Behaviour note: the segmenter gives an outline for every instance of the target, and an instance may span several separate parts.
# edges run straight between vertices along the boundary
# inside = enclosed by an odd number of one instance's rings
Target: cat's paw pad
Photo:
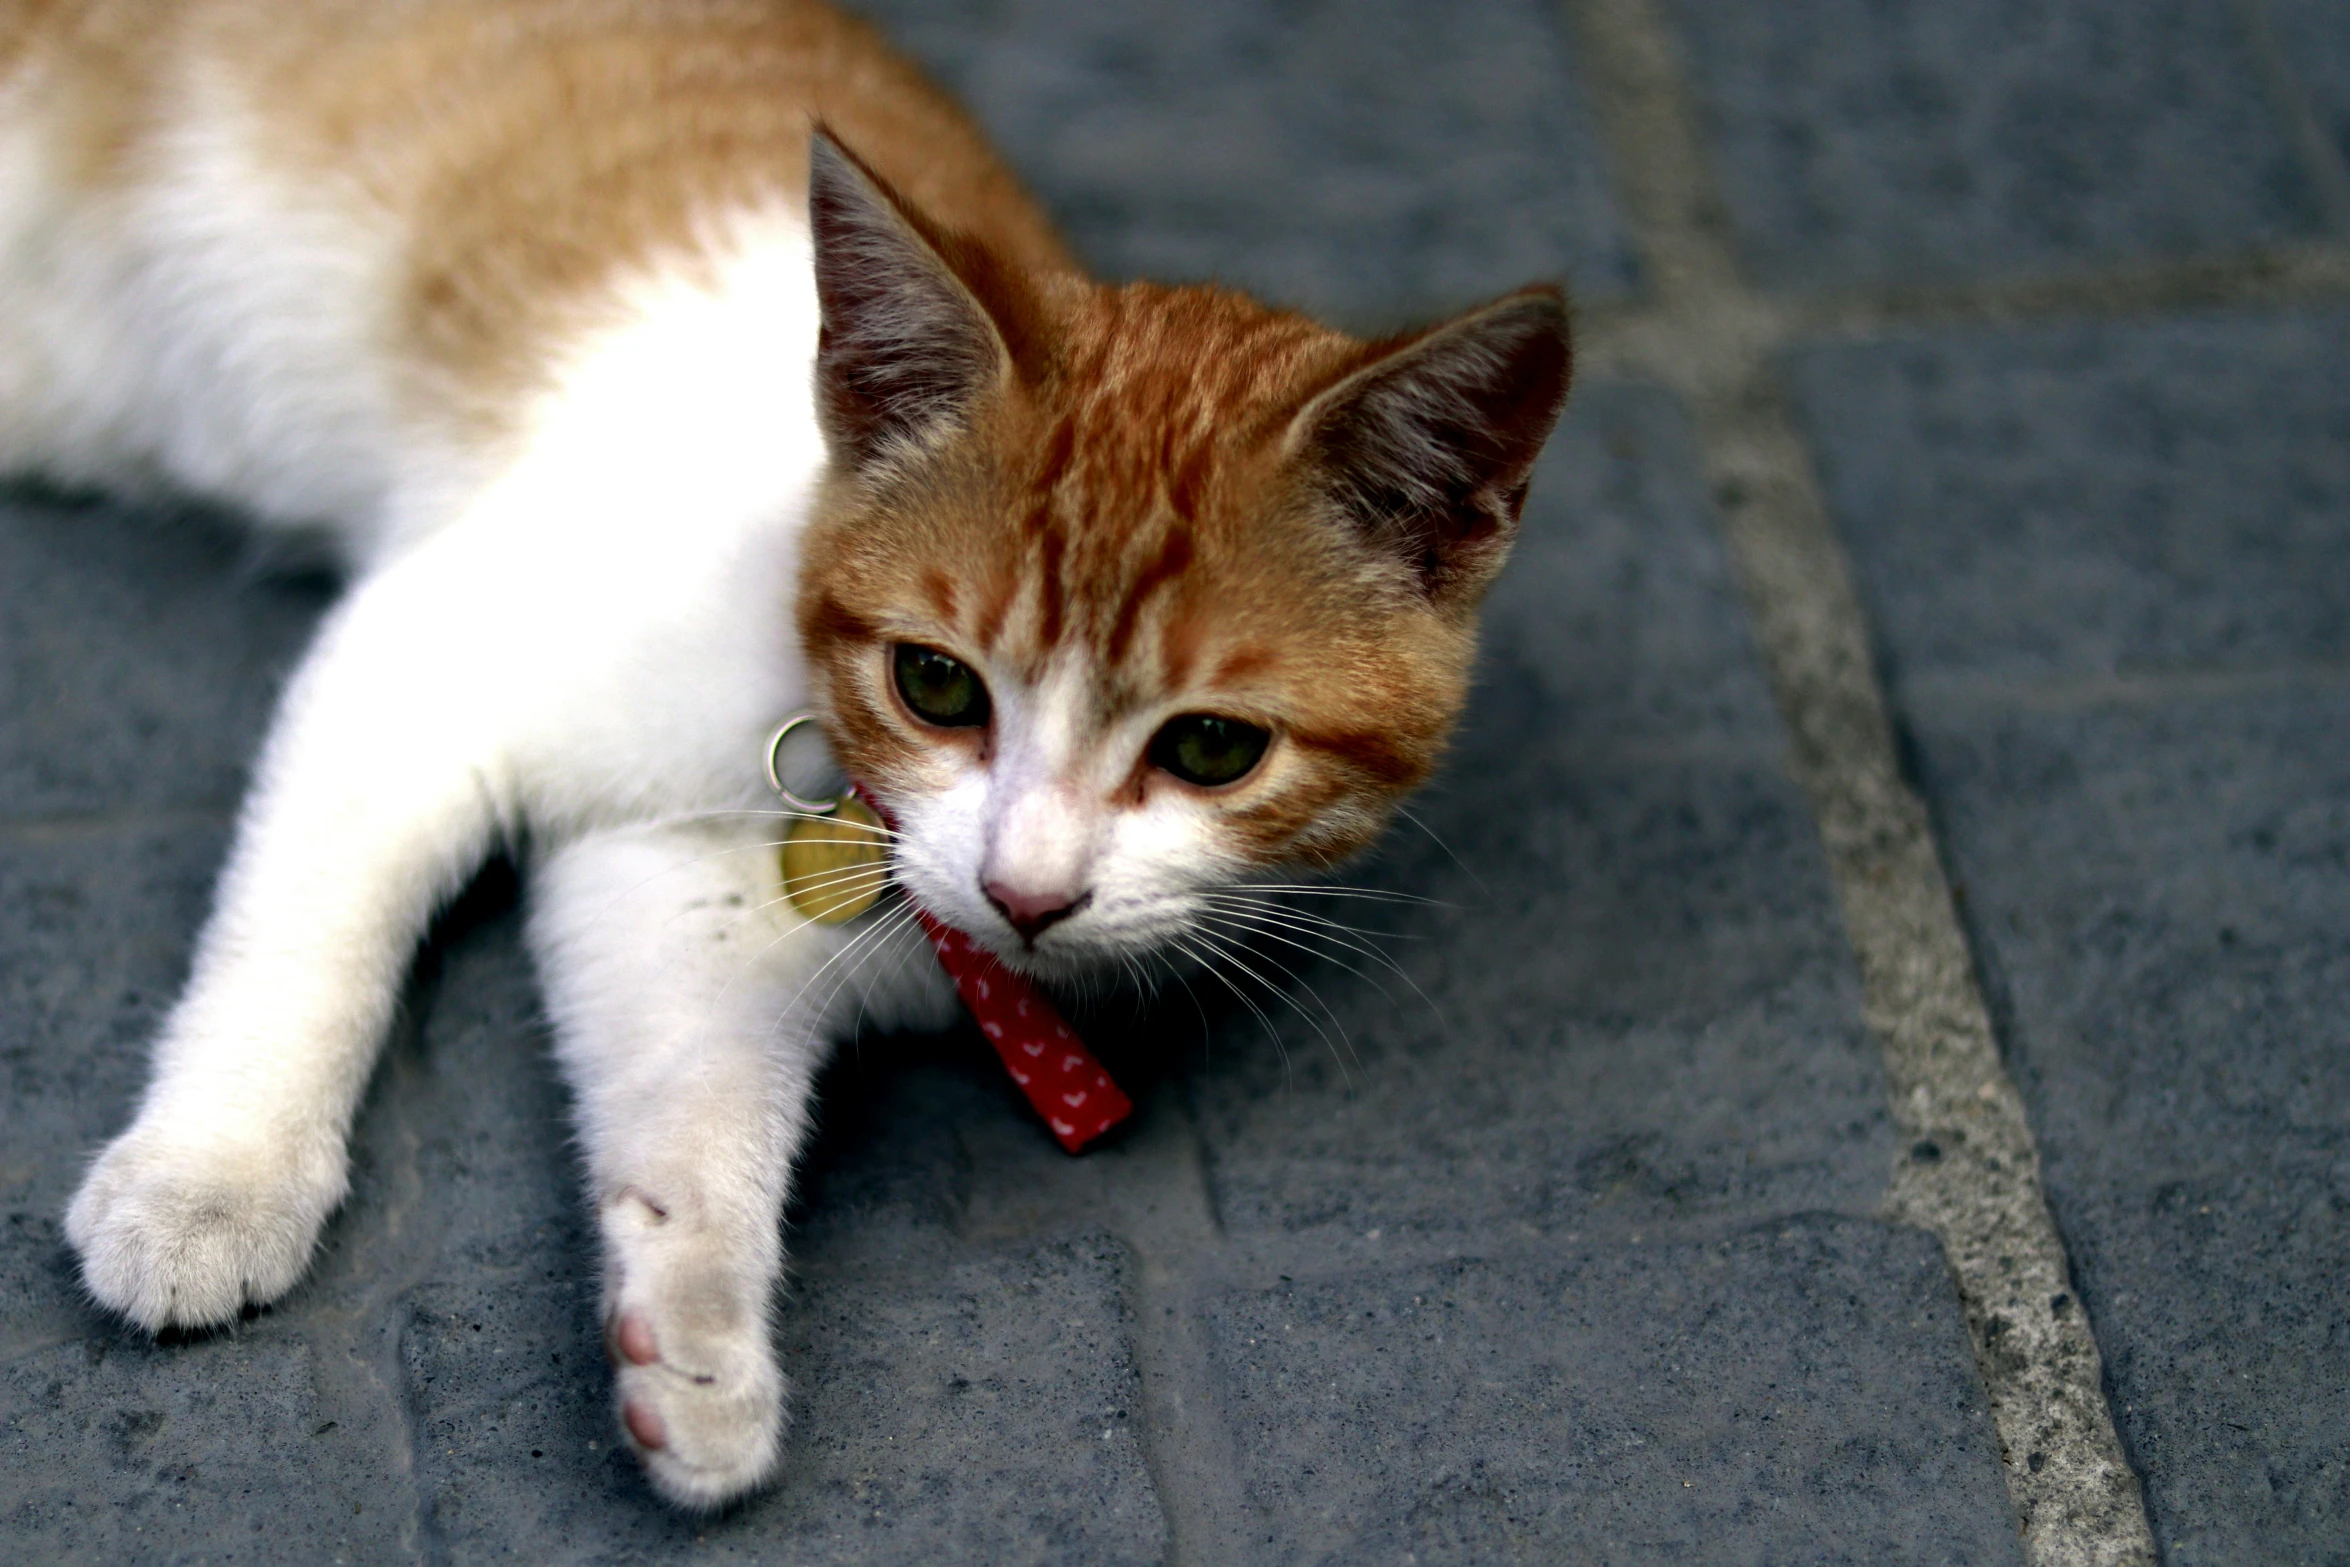
[[[284,1151],[133,1126],[96,1159],[67,1211],[66,1233],[81,1259],[84,1285],[98,1302],[150,1331],[208,1326],[232,1320],[247,1303],[268,1303],[301,1278],[322,1224],[342,1198],[345,1182],[339,1159],[313,1169]]]
[[[623,1309],[615,1314],[606,1332],[616,1369],[615,1394],[622,1427],[657,1490],[675,1505],[700,1510],[717,1508],[753,1490],[771,1476],[780,1458],[785,1386],[759,1312],[733,1334],[677,1329],[664,1338],[647,1309]]]

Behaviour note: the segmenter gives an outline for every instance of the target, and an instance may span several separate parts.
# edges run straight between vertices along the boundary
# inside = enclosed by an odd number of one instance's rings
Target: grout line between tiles
[[[1805,311],[1758,296],[1739,275],[1729,222],[1706,158],[1696,105],[1660,0],[1565,0],[1586,62],[1619,193],[1642,251],[1649,303],[1606,321],[1600,357],[1609,370],[1657,379],[1683,396],[1790,741],[1790,769],[1810,801],[1861,977],[1864,1012],[1883,1050],[1893,1112],[1908,1149],[1893,1171],[1886,1211],[1937,1236],[1958,1288],[2027,1557],[2037,1567],[2117,1567],[2155,1560],[2139,1480],[2125,1460],[2104,1395],[2100,1353],[2072,1289],[2021,1097],[2004,1069],[1924,805],[1903,778],[1852,577],[1772,362]]]

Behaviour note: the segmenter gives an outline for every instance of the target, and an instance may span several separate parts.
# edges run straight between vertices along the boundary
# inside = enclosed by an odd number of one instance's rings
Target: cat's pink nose
[[[1090,893],[1075,895],[1060,891],[1032,893],[1023,892],[1000,880],[989,880],[983,886],[984,893],[995,907],[1024,939],[1032,943],[1048,928],[1071,915],[1089,899]]]

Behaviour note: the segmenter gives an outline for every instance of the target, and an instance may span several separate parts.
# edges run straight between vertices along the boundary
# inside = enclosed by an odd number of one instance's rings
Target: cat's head
[[[1067,972],[1176,938],[1218,890],[1331,864],[1365,846],[1433,767],[1466,695],[1479,599],[1511,548],[1532,465],[1566,398],[1570,354],[1564,301],[1554,288],[1534,287],[1422,332],[1367,343],[1217,289],[1098,285],[1077,276],[1020,273],[972,238],[941,231],[821,136],[814,150],[809,207],[823,320],[816,389],[833,464],[805,542],[798,612],[819,698],[840,761],[894,816],[900,882],[930,912],[1031,972]]]

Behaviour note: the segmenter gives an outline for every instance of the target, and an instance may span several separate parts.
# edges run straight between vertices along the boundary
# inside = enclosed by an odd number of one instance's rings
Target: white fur
[[[767,1308],[782,1261],[778,1219],[821,1053],[814,1043],[861,1011],[880,1022],[938,1023],[954,1001],[925,944],[901,922],[856,933],[802,925],[775,897],[769,833],[734,824],[715,827],[621,827],[588,834],[546,858],[532,876],[532,946],[542,968],[561,1061],[575,1089],[592,1195],[604,1237],[606,1318],[650,1323],[662,1358],[648,1367],[620,1360],[619,1398],[642,1400],[665,1425],[670,1441],[646,1460],[664,1491],[692,1505],[718,1504],[766,1477],[775,1462],[783,1385],[767,1329]],[[900,975],[925,983],[871,983]]]
[[[401,402],[379,333],[395,236],[345,199],[272,181],[232,104],[203,103],[139,185],[96,199],[55,179],[31,116],[0,108],[0,469],[124,487],[161,481],[233,503],[261,522],[331,529],[356,575],[286,693],[186,988],[155,1046],[153,1077],[132,1124],[95,1162],[67,1217],[93,1295],[148,1328],[218,1322],[293,1285],[346,1186],[345,1135],[420,930],[493,845],[530,833],[534,938],[608,1241],[608,1311],[643,1311],[664,1358],[623,1371],[620,1394],[651,1402],[668,1436],[647,1462],[670,1496],[704,1506],[738,1493],[772,1466],[782,1395],[763,1316],[780,1260],[776,1220],[815,1070],[847,1004],[942,1022],[952,995],[919,947],[884,929],[804,929],[772,908],[775,827],[756,769],[760,738],[806,696],[791,614],[797,528],[824,456],[809,397],[817,311],[799,214],[746,214],[708,237],[720,265],[636,279],[504,451],[476,450]]]
[[[41,132],[35,80],[0,95],[0,361],[0,472],[34,470],[61,481],[134,489],[160,483],[232,503],[261,523],[332,528],[355,557],[378,553],[398,511],[425,514],[475,474],[453,437],[401,412],[391,362],[378,348],[399,238],[389,218],[329,189],[299,189],[257,152],[252,116],[191,61],[159,106],[174,131],[159,138],[144,179],[120,189],[92,190],[65,177]]]
[[[354,579],[285,694],[183,995],[155,1043],[152,1079],[130,1127],[97,1157],[66,1218],[92,1295],[149,1329],[218,1323],[293,1286],[346,1187],[346,1134],[420,931],[498,844],[530,848],[531,938],[576,1107],[606,1253],[606,1319],[661,1346],[655,1363],[622,1362],[616,1396],[665,1431],[647,1466],[674,1501],[714,1506],[772,1470],[784,1399],[765,1316],[781,1262],[778,1214],[828,1043],[859,1014],[941,1024],[954,1001],[925,947],[886,915],[840,930],[802,925],[774,902],[777,821],[759,777],[761,740],[807,693],[792,613],[800,525],[825,457],[810,390],[818,311],[800,213],[741,213],[705,235],[706,258],[628,282],[506,446],[469,444],[403,393],[380,345],[397,235],[344,194],[291,187],[251,154],[250,123],[193,77],[177,89],[202,105],[139,186],[99,198],[63,188],[22,105],[0,105],[0,470],[121,486],[160,481],[225,500],[267,524],[324,527],[340,542]],[[904,809],[903,876],[929,907],[993,943],[1017,943],[977,890],[988,875],[1085,883],[1099,895],[1085,913],[1048,933],[1033,963],[1152,945],[1216,866],[1205,814],[1174,796],[1144,813],[1071,806],[1130,765],[1148,730],[1114,737],[1113,756],[1078,743],[1076,670],[1033,692],[998,683],[1004,766]]]

